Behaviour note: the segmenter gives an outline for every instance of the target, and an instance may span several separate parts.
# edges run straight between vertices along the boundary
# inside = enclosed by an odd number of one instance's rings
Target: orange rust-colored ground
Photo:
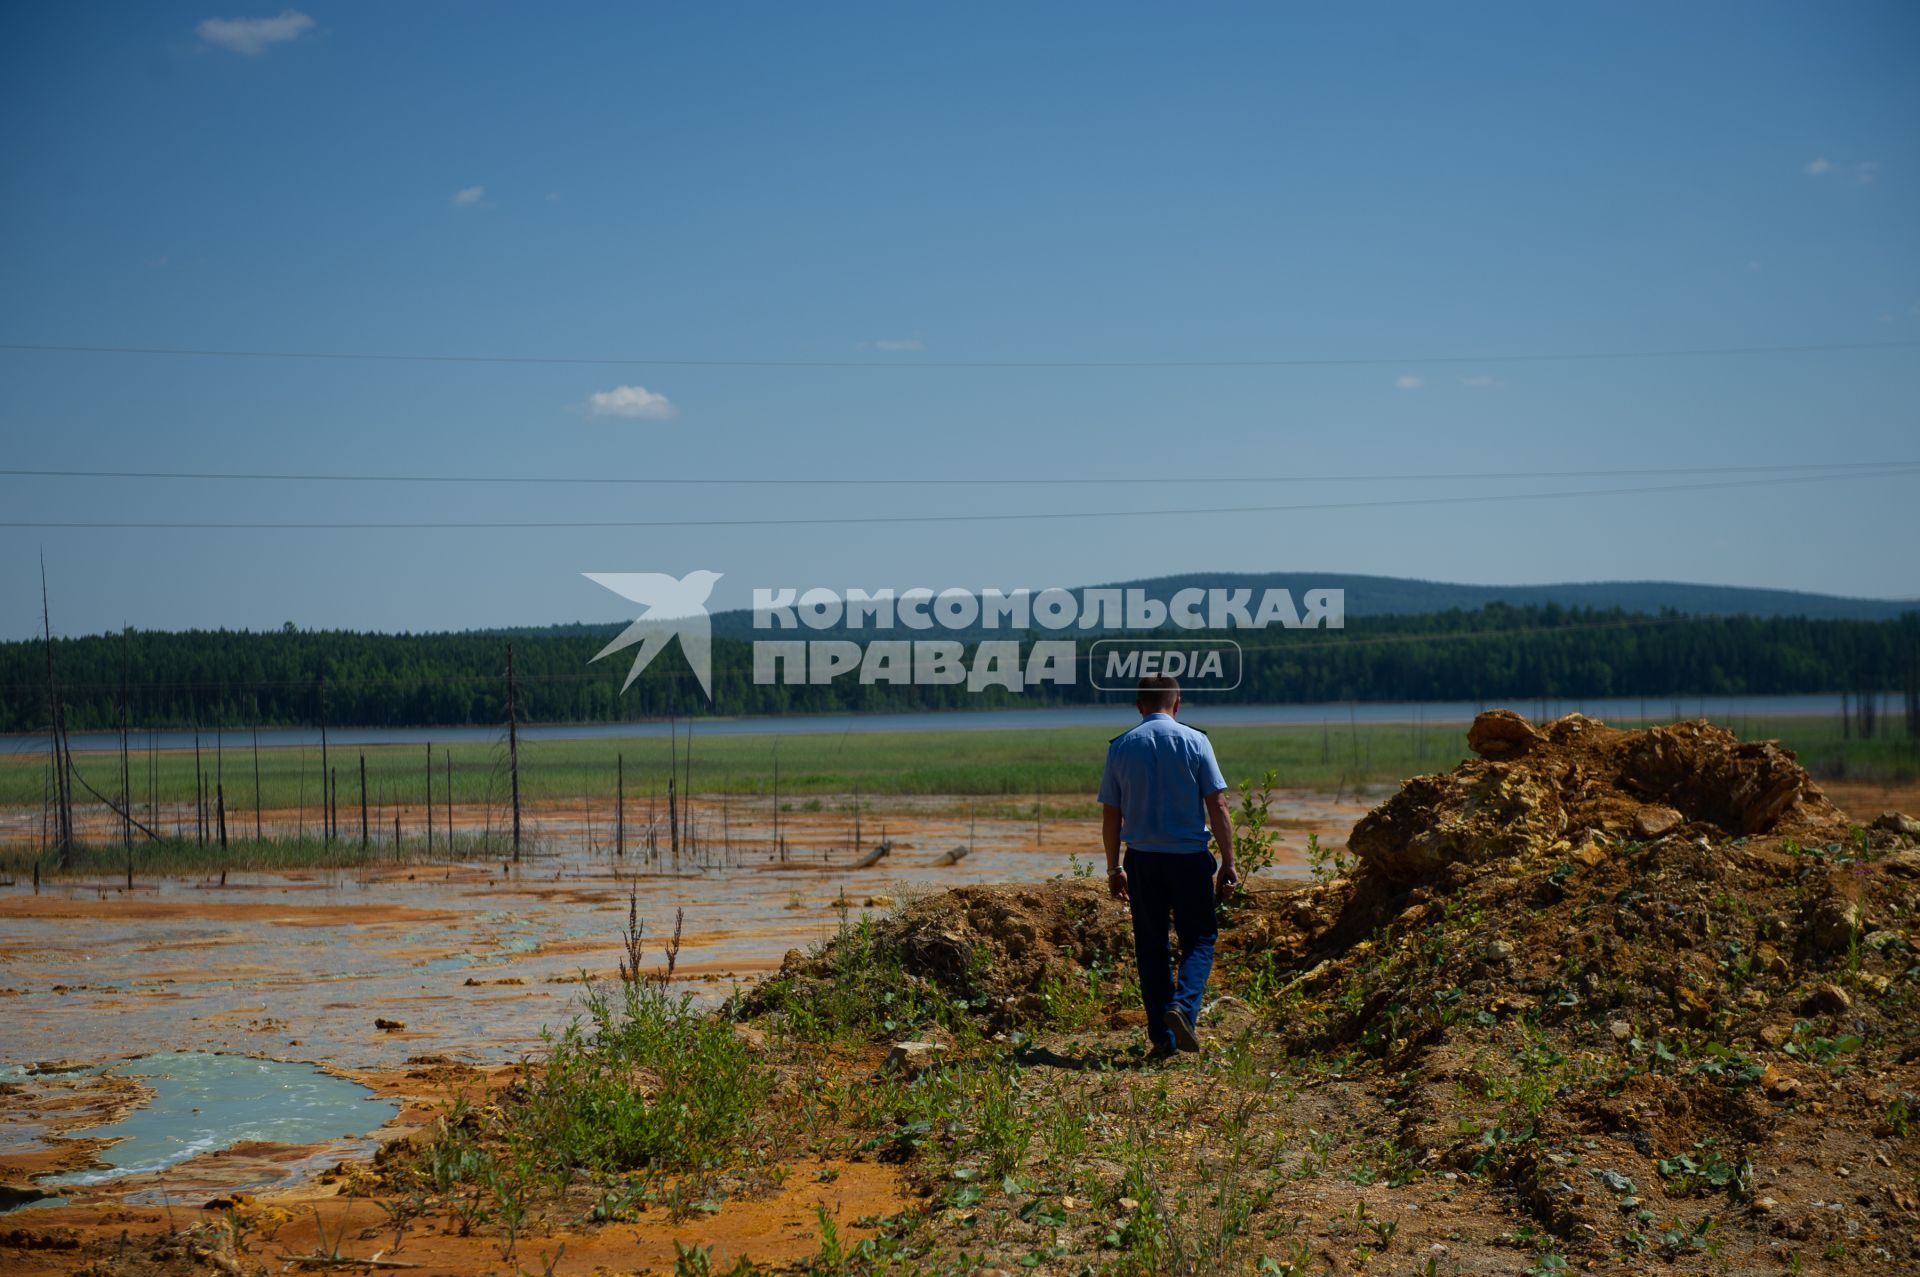
[[[30,1226],[31,1238],[0,1230],[0,1265],[17,1277],[71,1273],[80,1251],[115,1247],[124,1235],[137,1245],[178,1229],[225,1222],[229,1203],[242,1229],[241,1264],[279,1271],[295,1257],[325,1250],[360,1259],[377,1256],[411,1265],[423,1277],[454,1277],[535,1270],[566,1274],[673,1271],[676,1245],[710,1247],[715,1271],[723,1271],[744,1254],[765,1265],[810,1257],[819,1247],[817,1210],[824,1208],[847,1244],[872,1234],[854,1221],[897,1213],[910,1202],[899,1173],[879,1163],[804,1159],[788,1165],[786,1181],[763,1198],[724,1202],[716,1213],[697,1213],[676,1222],[664,1209],[649,1209],[632,1222],[538,1232],[521,1239],[511,1259],[498,1235],[460,1237],[431,1223],[413,1225],[396,1240],[393,1224],[377,1198],[340,1196],[325,1186],[309,1185],[257,1198],[215,1199],[220,1205],[183,1201],[168,1205],[79,1205],[39,1208],[11,1222]]]
[[[205,920],[212,916],[228,922],[300,927],[335,926],[348,916],[359,926],[388,921],[421,925],[456,922],[463,916],[456,911],[386,905],[372,901],[345,906],[304,906],[282,903],[261,903],[230,899],[185,900],[144,897],[138,891],[102,897],[12,895],[0,897],[0,917],[52,919],[134,921]]]
[[[1888,810],[1920,815],[1920,781],[1889,783],[1850,781],[1821,781],[1821,787],[1831,799],[1857,821],[1866,824]]]
[[[329,1164],[314,1148],[252,1142],[205,1154],[159,1175],[129,1176],[79,1191],[70,1201],[13,1214],[0,1229],[0,1271],[25,1277],[72,1272],[83,1255],[97,1257],[126,1244],[143,1259],[165,1236],[238,1220],[243,1238],[236,1260],[278,1272],[291,1258],[324,1248],[361,1259],[376,1255],[410,1265],[425,1276],[547,1271],[547,1262],[565,1247],[552,1273],[672,1271],[676,1244],[710,1247],[718,1271],[743,1254],[770,1265],[811,1256],[819,1246],[817,1209],[824,1207],[848,1244],[872,1233],[854,1221],[893,1214],[909,1205],[909,1190],[895,1169],[871,1162],[801,1158],[786,1164],[780,1185],[764,1195],[722,1202],[718,1211],[675,1219],[665,1208],[648,1208],[635,1221],[550,1229],[524,1238],[510,1259],[497,1230],[462,1238],[446,1216],[411,1224],[396,1244],[392,1218],[377,1196],[345,1196],[355,1173],[320,1172],[287,1189],[251,1195],[230,1193],[220,1186]],[[375,1136],[381,1142],[407,1139],[430,1129],[447,1102],[457,1097],[477,1102],[508,1082],[517,1066],[476,1067],[429,1055],[399,1070],[329,1069],[401,1104],[400,1113]],[[54,1085],[53,1109],[38,1114],[54,1127],[116,1115],[137,1098],[120,1094],[133,1085],[124,1078],[75,1078],[70,1086]],[[57,1138],[44,1147],[0,1158],[0,1181],[23,1184],[29,1177],[88,1166],[100,1141]],[[209,1247],[206,1232],[180,1242],[185,1254]]]

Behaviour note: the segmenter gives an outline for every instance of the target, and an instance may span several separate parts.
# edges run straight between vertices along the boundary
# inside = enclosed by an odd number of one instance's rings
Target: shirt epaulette
[[[1190,723],[1181,724],[1189,728],[1189,729],[1197,732],[1204,736],[1208,734],[1205,729],[1200,728]]]

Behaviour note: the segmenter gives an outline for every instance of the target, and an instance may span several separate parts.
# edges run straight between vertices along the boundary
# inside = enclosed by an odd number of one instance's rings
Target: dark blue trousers
[[[1216,864],[1210,852],[1174,853],[1146,852],[1128,848],[1125,860],[1137,962],[1150,1042],[1172,1048],[1175,1039],[1163,1022],[1168,1006],[1177,1006],[1197,1025],[1201,1000],[1210,974],[1217,931],[1214,884]],[[1177,978],[1168,934],[1169,918],[1179,941]]]

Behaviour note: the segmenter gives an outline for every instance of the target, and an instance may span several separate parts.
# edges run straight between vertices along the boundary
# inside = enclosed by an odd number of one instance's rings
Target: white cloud
[[[259,56],[273,45],[296,40],[315,26],[314,20],[306,14],[289,9],[274,17],[207,19],[198,24],[195,31],[204,42],[246,56]]]
[[[1877,182],[1880,166],[1879,161],[1868,161],[1859,164],[1856,169],[1856,176],[1859,183],[1865,185],[1871,185]]]
[[[1425,378],[1409,375],[1400,375],[1395,378],[1394,385],[1401,390],[1416,390],[1425,386]]]
[[[880,339],[864,344],[875,350],[895,352],[920,352],[926,349],[925,343],[920,338],[909,338],[907,339]]]
[[[480,205],[486,198],[486,188],[482,185],[475,185],[455,191],[451,199],[451,204],[456,207],[474,207]]]
[[[1824,157],[1817,157],[1804,166],[1803,172],[1809,176],[1818,176],[1828,173],[1834,168],[1833,164]]]
[[[675,416],[676,410],[668,397],[637,385],[621,385],[609,391],[591,394],[588,401],[588,414],[595,417],[619,417],[633,419],[664,420]]]
[[[1490,375],[1481,374],[1458,377],[1460,385],[1472,388],[1498,388],[1504,385],[1502,381]]]

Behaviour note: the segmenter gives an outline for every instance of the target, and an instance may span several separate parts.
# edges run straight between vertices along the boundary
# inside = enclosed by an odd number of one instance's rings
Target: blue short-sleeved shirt
[[[1158,852],[1191,852],[1207,850],[1209,831],[1202,799],[1227,787],[1208,739],[1202,732],[1181,724],[1168,714],[1156,712],[1111,742],[1097,799],[1122,811],[1122,838],[1130,850]]]

